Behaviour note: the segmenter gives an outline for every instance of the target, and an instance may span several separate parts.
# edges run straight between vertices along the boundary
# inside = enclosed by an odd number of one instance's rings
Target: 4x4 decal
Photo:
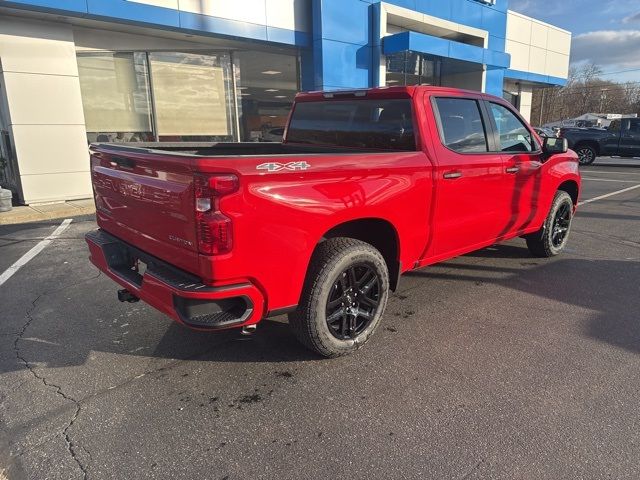
[[[305,161],[298,161],[296,162],[290,162],[285,164],[276,162],[270,162],[261,164],[256,167],[256,169],[261,170],[266,170],[269,172],[276,172],[282,170],[289,170],[293,171],[300,170],[305,170],[312,166]]]

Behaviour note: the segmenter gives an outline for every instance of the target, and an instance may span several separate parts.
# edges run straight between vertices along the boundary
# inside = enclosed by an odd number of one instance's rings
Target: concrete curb
[[[0,225],[6,225],[42,221],[91,214],[95,214],[95,205],[93,199],[86,199],[84,200],[77,200],[58,203],[14,207],[10,212],[0,212]]]

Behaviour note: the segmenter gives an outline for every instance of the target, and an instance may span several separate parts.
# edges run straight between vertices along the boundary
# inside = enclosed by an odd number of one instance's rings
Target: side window
[[[619,132],[621,129],[621,121],[619,120],[613,120],[610,124],[608,128],[609,131],[615,132]]]
[[[640,121],[638,120],[633,119],[631,120],[630,121],[630,131],[636,133],[640,133]]]
[[[490,102],[490,109],[496,124],[500,141],[500,150],[504,152],[530,152],[536,149],[533,139],[529,131],[516,115],[504,106]]]
[[[475,153],[488,151],[487,137],[480,112],[479,106],[477,101],[472,99],[456,98],[436,98],[435,102],[437,106],[437,113],[441,130],[441,139],[444,145],[457,152],[464,153]]]

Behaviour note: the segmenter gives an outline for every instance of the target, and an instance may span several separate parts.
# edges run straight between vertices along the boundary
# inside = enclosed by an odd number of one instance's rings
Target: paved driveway
[[[0,287],[0,466],[10,478],[57,479],[220,479],[561,478],[640,478],[640,188],[613,195],[605,195],[640,184],[640,168],[607,159],[582,170],[585,179],[582,200],[604,197],[580,207],[566,254],[549,261],[530,257],[522,240],[516,240],[406,275],[391,300],[381,328],[365,349],[347,358],[322,361],[298,345],[290,333],[284,317],[262,323],[253,337],[241,337],[237,333],[203,334],[185,330],[145,305],[117,303],[116,285],[89,265],[83,234],[96,227],[92,219],[79,217],[56,239]],[[59,222],[0,227],[0,274],[60,224]]]

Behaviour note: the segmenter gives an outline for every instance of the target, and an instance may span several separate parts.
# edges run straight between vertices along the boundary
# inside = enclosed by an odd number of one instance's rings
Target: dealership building
[[[0,0],[0,185],[13,191],[17,202],[31,204],[91,197],[88,151],[88,142],[169,142],[273,141],[278,139],[296,91],[327,90],[422,84],[450,86],[482,91],[506,98],[529,118],[533,89],[567,82],[571,33],[508,9],[507,0],[217,0]]]

